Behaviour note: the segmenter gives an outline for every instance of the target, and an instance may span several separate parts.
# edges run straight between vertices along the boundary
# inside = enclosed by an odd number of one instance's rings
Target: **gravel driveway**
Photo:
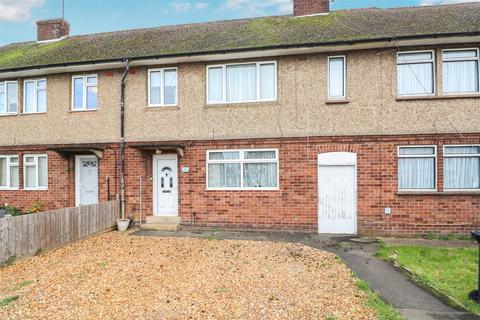
[[[331,254],[298,244],[244,241],[196,239],[188,238],[162,238],[130,236],[115,232],[111,232],[24,260],[0,269],[0,301],[8,297],[19,296],[18,300],[0,308],[0,319],[240,319],[375,319],[374,312],[365,306],[366,295],[357,289],[348,269]]]

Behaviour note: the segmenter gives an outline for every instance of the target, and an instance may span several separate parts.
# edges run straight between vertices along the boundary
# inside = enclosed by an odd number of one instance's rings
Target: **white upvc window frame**
[[[20,108],[18,98],[18,89],[19,91],[18,81],[16,80],[7,80],[3,81],[0,81],[0,83],[3,83],[4,85],[4,100],[5,112],[1,112],[0,110],[0,116],[16,115],[19,114],[20,110],[19,111]],[[8,112],[8,104],[7,106],[8,100],[8,84],[12,84],[12,83],[17,85],[17,111],[15,112]]]
[[[480,92],[480,52],[479,48],[458,48],[452,49],[454,48],[450,49],[443,49],[441,53],[442,55],[441,59],[442,63],[442,94],[447,96],[450,95],[478,95]],[[443,66],[444,62],[460,62],[463,61],[477,61],[477,66],[478,70],[477,71],[478,90],[477,91],[467,92],[446,92],[444,91],[443,82],[443,75],[444,77],[443,70]],[[444,59],[443,54],[445,52],[450,52],[454,51],[476,51],[477,55],[476,59],[474,58],[458,58]]]
[[[443,165],[445,168],[445,158],[466,157],[475,157],[480,158],[480,153],[474,154],[447,154],[445,153],[445,149],[449,147],[480,147],[480,144],[450,144],[446,145],[443,145],[442,149],[443,153],[443,157],[444,161]],[[444,187],[443,191],[480,191],[480,188],[474,189],[467,188],[463,189],[458,189],[446,188]],[[445,181],[445,177],[443,177],[443,181]]]
[[[38,111],[38,100],[37,102],[39,88],[38,87],[38,82],[43,81],[45,81],[45,89],[39,89],[41,90],[45,90],[45,96],[47,100],[47,79],[45,78],[40,78],[38,79],[28,79],[24,80],[23,85],[23,108],[22,113],[25,114],[29,114],[46,113],[47,109],[47,105],[46,103],[45,111]],[[26,86],[28,82],[33,82],[34,84],[34,107],[35,111],[30,112],[26,112]]]
[[[178,91],[179,81],[178,67],[166,67],[164,68],[154,68],[148,70],[148,107],[153,107],[174,106],[178,106],[179,97],[178,95],[179,89]],[[173,69],[176,73],[176,77],[177,81],[176,83],[175,100],[175,104],[165,104],[165,76],[164,77],[165,71],[172,71]],[[160,91],[161,91],[160,96],[161,104],[151,104],[151,72],[160,72],[161,76]]]
[[[437,145],[398,145],[397,148],[397,190],[400,192],[436,192],[438,189],[438,154]],[[429,189],[425,188],[421,189],[403,189],[399,188],[398,173],[399,162],[400,158],[434,158],[434,188]],[[422,155],[423,154],[415,155],[400,155],[400,148],[434,148],[434,155],[430,154]]]
[[[18,155],[0,155],[0,159],[6,159],[6,177],[7,185],[5,186],[1,186],[0,184],[0,190],[19,190],[20,186],[14,187],[11,186],[11,167],[17,167],[19,170],[19,159],[20,159]],[[13,158],[17,158],[17,163],[12,163],[11,160]]]
[[[230,190],[237,191],[276,191],[280,189],[279,164],[279,149],[271,148],[265,149],[228,149],[206,150],[206,190],[211,191],[226,191]],[[276,187],[244,187],[244,163],[276,163],[277,170],[276,177],[277,175]],[[213,164],[218,163],[222,164],[225,163],[240,164],[240,187],[209,187],[209,178],[208,170],[209,164]],[[276,159],[245,159],[245,151],[256,152],[269,152],[274,151],[276,155]],[[229,159],[209,160],[209,154],[217,152],[239,152],[240,156],[239,159]]]
[[[437,70],[436,62],[436,53],[434,49],[430,50],[425,50],[403,51],[398,51],[397,54],[396,73],[397,71],[397,84],[396,91],[398,97],[422,97],[435,96],[437,92],[436,75],[436,68]],[[399,77],[398,66],[408,64],[420,64],[423,63],[432,63],[432,73],[433,91],[432,93],[406,94],[400,94],[398,88],[399,90]],[[415,60],[407,62],[400,62],[400,56],[403,54],[413,54],[415,53],[431,53],[432,58],[423,60]]]
[[[98,110],[98,85],[99,81],[98,74],[89,74],[87,75],[73,75],[71,81],[71,111],[74,112],[83,112],[94,111]],[[75,79],[81,79],[79,78],[83,79],[83,91],[82,104],[82,108],[75,108]],[[88,109],[87,106],[87,88],[89,87],[97,87],[97,104],[95,108],[93,109]],[[90,77],[96,77],[96,85],[88,85],[86,80]]]
[[[327,76],[327,92],[328,100],[334,101],[341,100],[346,100],[347,98],[347,56],[345,55],[338,55],[334,56],[329,56],[327,60],[327,67],[328,71]],[[339,59],[337,58],[342,58],[343,60],[343,96],[331,96],[330,89],[330,60],[335,59]]]
[[[23,157],[23,170],[24,190],[48,190],[49,171],[48,164],[48,154],[24,154]],[[39,186],[39,177],[39,171],[38,158],[40,158],[41,157],[45,157],[46,159],[46,186]],[[34,187],[27,187],[27,183],[26,172],[27,172],[26,167],[30,167],[29,166],[35,167],[35,176],[36,186]],[[33,157],[35,161],[31,163],[27,163],[26,160],[27,157]]]
[[[277,63],[276,59],[271,61],[257,61],[237,63],[216,64],[212,65],[207,65],[206,70],[206,105],[231,104],[254,103],[261,102],[270,102],[277,101],[278,97],[278,74]],[[227,101],[227,67],[230,66],[248,65],[251,64],[256,64],[256,100],[240,101]],[[274,64],[274,92],[275,90],[274,98],[261,99],[260,84],[260,65],[264,64]],[[210,101],[209,94],[209,68],[222,68],[222,93],[223,99],[220,101]]]

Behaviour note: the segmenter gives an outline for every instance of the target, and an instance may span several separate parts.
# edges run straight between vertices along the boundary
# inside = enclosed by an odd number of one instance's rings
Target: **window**
[[[72,109],[75,111],[96,110],[98,102],[97,99],[97,75],[88,75],[86,76],[74,76],[72,79],[73,84],[72,87]]]
[[[480,146],[444,146],[444,189],[480,189]]]
[[[19,170],[18,166],[19,164],[19,160],[18,156],[0,156],[0,189],[18,189],[19,185]]]
[[[18,81],[5,81],[0,83],[0,115],[11,114],[18,114]]]
[[[24,186],[26,190],[44,189],[48,189],[48,174],[47,159],[47,155],[24,155]]]
[[[148,71],[149,77],[149,98],[148,102],[149,106],[172,106],[177,105],[178,95],[178,83],[177,68],[167,68],[163,69],[153,69]]]
[[[475,93],[479,92],[479,53],[478,49],[465,49],[463,50],[444,50],[442,54],[442,71],[443,93],[447,94],[462,93]]]
[[[436,146],[406,146],[398,148],[398,190],[436,190]]]
[[[346,99],[346,56],[337,56],[335,57],[328,57],[328,99]]]
[[[46,112],[46,82],[45,78],[40,80],[24,80],[24,108],[23,113],[39,113]]]
[[[207,68],[207,103],[233,103],[263,101],[271,101],[276,100],[276,62],[260,62],[256,63],[233,64],[209,66]]]
[[[423,52],[412,52],[398,53],[397,64],[397,77],[398,87],[397,91],[399,96],[433,95],[435,91],[434,79],[435,79],[434,55],[434,51],[427,51]]]
[[[278,177],[278,150],[253,150],[229,150],[207,151],[207,189],[277,189],[279,184]]]

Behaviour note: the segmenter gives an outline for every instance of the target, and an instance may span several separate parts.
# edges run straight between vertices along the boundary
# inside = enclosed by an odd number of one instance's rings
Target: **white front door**
[[[166,154],[164,155],[158,155],[154,156],[153,167],[153,172],[154,186],[153,190],[154,194],[154,215],[159,216],[178,216],[178,175],[177,154]]]
[[[94,156],[76,156],[76,206],[94,204],[98,203],[98,158]]]
[[[324,153],[318,156],[318,227],[319,233],[340,234],[357,234],[357,195],[356,162],[356,154],[343,152]]]

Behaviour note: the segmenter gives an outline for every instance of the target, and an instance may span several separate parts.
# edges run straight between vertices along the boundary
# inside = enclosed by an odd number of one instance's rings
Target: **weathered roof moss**
[[[57,42],[43,44],[34,42],[19,43],[0,47],[0,71],[52,65],[78,63],[92,61],[106,61],[125,58],[134,58],[192,54],[234,50],[289,46],[297,46],[350,41],[360,41],[387,38],[480,32],[480,3],[466,3],[453,5],[383,9],[342,10],[333,12],[328,15],[322,15],[299,17],[287,16],[269,17],[213,22],[94,34],[69,37]]]

